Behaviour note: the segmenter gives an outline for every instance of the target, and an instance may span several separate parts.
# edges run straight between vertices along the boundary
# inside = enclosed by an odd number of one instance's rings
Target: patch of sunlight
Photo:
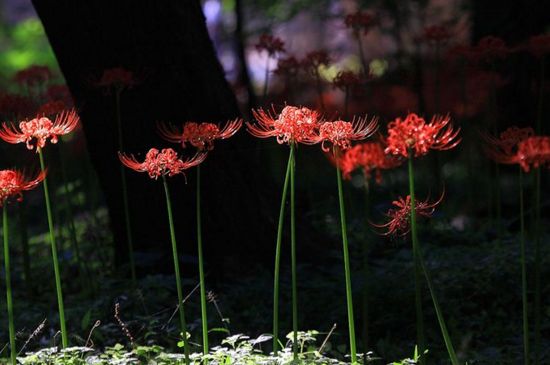
[[[328,67],[324,66],[320,66],[319,69],[319,73],[322,79],[323,79],[328,82],[332,82],[332,81],[340,70],[340,68],[335,65],[332,65]]]
[[[369,69],[371,74],[376,77],[380,77],[384,75],[384,74],[387,70],[389,65],[386,59],[373,59],[369,64]]]

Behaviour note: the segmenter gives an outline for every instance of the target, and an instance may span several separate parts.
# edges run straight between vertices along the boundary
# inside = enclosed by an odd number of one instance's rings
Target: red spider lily
[[[292,77],[297,74],[301,66],[300,62],[293,56],[290,56],[286,58],[282,58],[278,60],[277,69],[273,72],[278,75],[284,75]]]
[[[79,117],[75,109],[71,109],[62,112],[55,117],[54,123],[48,117],[38,117],[28,121],[23,121],[19,123],[19,129],[14,125],[10,123],[3,123],[0,129],[0,138],[9,143],[15,144],[25,142],[28,149],[32,150],[36,147],[30,142],[36,138],[36,146],[37,152],[44,147],[48,139],[55,144],[58,140],[58,136],[68,134],[78,126]]]
[[[497,37],[491,36],[486,36],[480,40],[473,50],[473,57],[479,61],[493,62],[496,59],[501,59],[506,57],[511,51],[503,40]]]
[[[388,136],[386,140],[387,146],[385,152],[389,154],[398,155],[405,157],[409,157],[409,150],[414,151],[414,156],[419,157],[427,154],[430,149],[439,150],[446,150],[451,149],[460,143],[461,139],[457,138],[461,128],[454,129],[450,122],[450,116],[434,116],[430,123],[426,123],[425,119],[411,112],[405,119],[398,118],[388,124]]]
[[[343,179],[351,180],[351,173],[357,169],[362,169],[365,176],[369,179],[374,171],[375,173],[375,181],[379,184],[382,180],[381,170],[390,169],[398,166],[402,163],[398,158],[385,154],[384,149],[384,145],[379,141],[358,144],[346,150],[339,156],[337,160],[329,153],[329,157],[333,163],[336,163],[342,172]]]
[[[175,143],[181,143],[184,149],[186,141],[199,150],[199,151],[212,150],[214,146],[213,144],[214,140],[221,139],[226,139],[234,135],[242,126],[242,120],[238,118],[234,120],[229,121],[222,127],[213,123],[202,123],[188,122],[183,124],[183,131],[181,132],[173,126],[160,123],[158,127],[159,134],[167,141]]]
[[[11,94],[5,94],[0,97],[0,114],[9,117],[19,118],[27,115],[31,111],[33,111],[35,107],[31,99],[27,97]]]
[[[198,165],[204,161],[207,155],[206,153],[201,152],[190,158],[184,161],[180,159],[175,151],[170,148],[159,150],[155,148],[151,148],[147,153],[144,162],[138,162],[136,158],[132,155],[127,155],[120,152],[118,154],[120,160],[123,165],[138,172],[147,172],[150,178],[157,179],[161,176],[173,176],[184,172],[185,170]]]
[[[539,35],[531,36],[527,44],[527,49],[530,53],[539,58],[545,55],[550,53],[550,34],[541,34]]]
[[[361,88],[370,76],[366,77],[363,73],[358,74],[352,71],[340,71],[333,80],[332,83],[335,88],[338,88],[344,91],[349,90],[357,90]]]
[[[66,110],[66,106],[64,102],[60,100],[55,100],[57,101],[50,101],[40,106],[37,112],[35,113],[39,116],[49,116],[59,114]]]
[[[332,122],[325,122],[320,125],[318,137],[319,142],[321,142],[322,150],[327,153],[331,148],[325,144],[329,143],[341,150],[346,150],[351,147],[351,141],[358,140],[362,140],[373,134],[377,128],[378,121],[375,117],[369,121],[367,117],[355,119],[351,122],[339,120]]]
[[[305,107],[285,106],[279,115],[276,118],[274,109],[273,114],[260,108],[252,111],[254,117],[258,124],[246,123],[248,132],[254,136],[261,138],[276,137],[278,144],[288,143],[287,144],[295,143],[314,144],[319,142],[318,131],[321,120],[318,112]]]
[[[34,65],[27,68],[16,73],[13,79],[18,83],[22,85],[33,86],[45,83],[52,78],[53,75],[51,71],[47,66]]]
[[[355,13],[349,14],[345,17],[344,22],[347,28],[351,28],[353,30],[354,34],[358,35],[360,30],[363,30],[363,34],[367,34],[369,30],[370,30],[374,23],[374,15],[369,12],[364,12],[359,10]]]
[[[537,168],[543,166],[550,167],[550,136],[531,136],[524,139],[517,144],[517,150],[513,153],[507,153],[503,150],[493,149],[489,149],[488,152],[492,159],[499,163],[510,164],[519,164],[525,172],[529,172],[531,168]]]
[[[406,198],[400,197],[392,202],[392,205],[396,208],[390,208],[385,215],[390,219],[387,223],[378,225],[379,224],[370,223],[377,228],[386,228],[387,231],[380,234],[385,235],[396,235],[403,236],[407,234],[410,230],[411,199],[409,194]],[[430,218],[434,212],[437,205],[443,200],[444,192],[443,192],[440,198],[435,202],[429,203],[428,200],[424,201],[415,200],[415,212],[418,217],[423,217]]]
[[[313,74],[317,73],[320,66],[328,66],[331,61],[327,51],[323,50],[318,50],[307,53],[305,58],[302,62],[302,66]]]
[[[23,172],[16,170],[0,170],[0,206],[1,208],[10,197],[15,197],[17,201],[23,201],[22,192],[25,191],[31,190],[37,186],[45,177],[45,172],[40,172],[37,176],[33,178],[26,176]]]
[[[423,33],[423,39],[432,44],[439,45],[447,42],[451,37],[451,33],[446,26],[442,25],[430,25],[432,26],[425,27]]]
[[[255,46],[258,51],[267,51],[269,56],[272,56],[276,54],[285,52],[284,41],[277,37],[267,34],[262,34],[259,39],[258,43]]]
[[[524,140],[530,137],[534,136],[535,132],[531,127],[523,128],[514,127],[510,127],[501,133],[498,138],[496,138],[487,133],[480,133],[482,137],[488,144],[488,154],[491,156],[496,152],[500,150],[503,153],[507,155],[511,155],[517,152],[517,148],[519,143]]]
[[[119,89],[126,88],[130,88],[135,85],[136,81],[133,72],[130,71],[121,67],[117,67],[104,70],[101,78],[97,81],[96,86],[103,87],[114,87]]]

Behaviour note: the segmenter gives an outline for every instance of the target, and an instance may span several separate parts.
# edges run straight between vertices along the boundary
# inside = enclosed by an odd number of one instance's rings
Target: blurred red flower
[[[489,148],[488,151],[489,156],[498,163],[509,164],[519,164],[525,172],[529,172],[531,168],[546,167],[550,168],[550,136],[530,136],[517,143],[517,147],[513,150],[508,150],[501,148]]]
[[[294,56],[290,56],[286,58],[281,58],[278,60],[277,69],[275,69],[274,73],[281,76],[295,77],[301,67],[300,63]]]
[[[273,56],[279,53],[285,53],[284,41],[278,37],[273,36],[269,34],[262,34],[260,37],[258,42],[255,46],[258,51],[267,51],[269,56]]]
[[[454,129],[450,122],[450,116],[434,116],[430,123],[426,123],[425,119],[411,112],[405,119],[397,118],[388,124],[388,136],[385,142],[387,145],[385,152],[389,154],[400,155],[406,158],[409,157],[409,151],[414,152],[414,157],[419,157],[427,154],[430,149],[439,150],[447,150],[453,148],[460,143],[461,139],[457,138],[461,128]]]
[[[373,14],[369,12],[358,10],[357,12],[350,14],[346,15],[344,22],[347,28],[351,28],[353,31],[357,36],[362,29],[364,35],[368,33],[368,32],[374,24],[375,19]]]
[[[367,76],[361,73],[357,73],[348,70],[344,70],[337,73],[336,77],[333,79],[332,83],[334,87],[344,91],[348,90],[352,92],[356,92],[362,88],[371,75]]]
[[[382,180],[381,170],[394,168],[400,165],[401,161],[397,158],[393,156],[385,154],[384,150],[385,146],[379,141],[374,142],[367,142],[358,144],[346,150],[339,156],[337,160],[329,153],[329,157],[333,163],[338,165],[342,173],[344,179],[351,179],[351,173],[357,169],[362,169],[365,176],[368,180],[372,176],[372,172],[375,171],[375,180],[379,184]]]
[[[14,80],[21,85],[34,86],[48,82],[53,76],[53,74],[50,69],[46,66],[37,65],[33,65],[25,69],[17,72],[14,77]]]
[[[315,50],[317,51],[307,52],[306,56],[302,62],[302,66],[311,73],[313,74],[317,73],[320,66],[328,66],[331,61],[328,52],[325,50]]]
[[[35,108],[34,104],[30,98],[13,94],[5,94],[0,96],[0,114],[7,118],[13,118],[17,119],[22,118],[34,113]]]
[[[523,128],[515,127],[515,126],[507,129],[500,134],[499,139],[487,133],[481,133],[482,138],[486,141],[488,145],[487,147],[489,156],[493,156],[494,153],[502,153],[506,155],[511,155],[517,152],[518,143],[530,137],[534,136],[535,132],[531,127]]]
[[[147,172],[150,178],[155,179],[161,176],[173,176],[184,172],[185,170],[198,165],[204,161],[207,155],[206,153],[201,152],[190,158],[184,161],[180,159],[175,151],[170,148],[159,150],[155,148],[151,148],[147,153],[144,162],[138,162],[134,155],[128,155],[121,152],[117,153],[122,164],[127,167],[138,172]]]
[[[229,121],[222,127],[213,123],[203,123],[187,122],[183,124],[183,132],[173,126],[162,123],[158,123],[158,130],[161,137],[170,142],[177,143],[181,143],[184,148],[187,142],[201,151],[208,150],[212,150],[214,146],[213,144],[214,140],[228,138],[234,135],[242,126],[242,120],[238,118],[237,119]]]
[[[341,150],[345,150],[351,147],[351,141],[359,140],[363,140],[374,133],[378,125],[378,120],[375,118],[369,119],[366,117],[355,119],[351,122],[339,120],[332,122],[325,122],[320,125],[318,137],[318,141],[321,142],[322,150],[327,152],[331,149],[325,144],[329,143]]]
[[[40,172],[37,176],[33,178],[26,176],[23,172],[16,170],[0,170],[0,208],[4,205],[8,198],[15,197],[17,201],[22,201],[22,192],[30,190],[36,187],[45,177],[45,172]]]
[[[539,34],[541,35],[536,35],[529,38],[527,45],[527,49],[530,53],[539,58],[545,55],[550,53],[550,34]]]
[[[136,79],[133,72],[121,67],[114,67],[116,68],[105,69],[102,74],[101,78],[96,82],[96,86],[101,87],[107,87],[105,88],[113,87],[119,89],[130,88],[136,84]]]
[[[451,33],[445,25],[432,25],[424,28],[423,33],[423,39],[429,43],[436,45],[440,45],[446,43],[451,37]]]
[[[41,116],[50,116],[55,115],[61,113],[67,109],[65,104],[64,102],[60,100],[55,100],[57,101],[50,101],[45,103],[41,105],[36,113],[36,115]]]
[[[410,230],[411,199],[409,194],[406,198],[400,197],[392,202],[394,208],[390,208],[385,215],[390,219],[387,223],[378,225],[371,223],[374,226],[378,228],[386,228],[387,231],[380,234],[385,235],[396,235],[403,236],[407,234]],[[426,201],[415,200],[415,210],[417,217],[423,217],[430,218],[434,212],[436,207],[443,199],[444,193],[441,196],[436,202],[429,203],[427,199]]]
[[[305,107],[285,106],[278,116],[274,116],[275,112],[271,113],[260,108],[252,111],[253,115],[258,124],[246,123],[248,132],[254,136],[261,138],[276,137],[278,144],[286,143],[288,144],[295,143],[314,144],[319,142],[318,133],[321,120],[318,112]]]
[[[9,143],[15,144],[25,142],[28,149],[32,150],[36,147],[37,151],[45,146],[48,139],[55,144],[58,140],[58,136],[70,133],[78,125],[79,117],[75,109],[70,109],[57,114],[53,123],[48,117],[38,117],[28,121],[23,121],[19,123],[19,128],[10,123],[3,123],[0,129],[0,138]],[[31,143],[33,139],[36,139],[36,146],[35,146]]]

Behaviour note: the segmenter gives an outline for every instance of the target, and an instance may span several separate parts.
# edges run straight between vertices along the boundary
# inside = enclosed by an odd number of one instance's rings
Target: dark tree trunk
[[[134,71],[142,79],[136,86],[122,93],[122,112],[123,134],[126,152],[143,154],[151,147],[178,147],[162,141],[155,132],[155,122],[164,121],[180,125],[186,120],[224,122],[239,115],[235,98],[226,81],[205,26],[205,20],[198,0],[134,1],[129,0],[107,1],[33,0],[71,92],[80,111],[90,155],[108,205],[115,240],[117,263],[126,261],[127,253],[117,151],[114,97],[94,87],[89,81],[99,77],[104,69],[122,67]],[[218,143],[202,167],[203,232],[207,261],[220,274],[221,268],[246,267],[225,258],[230,256],[245,259],[257,251],[258,237],[264,237],[266,217],[262,206],[259,162],[251,157],[254,144],[243,130],[232,139]],[[127,170],[134,245],[139,251],[160,249],[169,254],[167,215],[161,181],[153,181],[146,175]],[[187,174],[187,185],[182,177],[170,178],[178,241],[182,253],[194,252],[196,244],[195,227],[195,175],[193,171]]]

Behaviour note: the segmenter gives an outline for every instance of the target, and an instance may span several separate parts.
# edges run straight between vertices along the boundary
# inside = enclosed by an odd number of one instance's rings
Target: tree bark
[[[109,1],[33,0],[67,83],[79,109],[90,155],[108,206],[115,242],[117,263],[126,262],[127,253],[118,159],[114,97],[95,87],[93,81],[98,79],[105,68],[124,67],[138,75],[139,83],[122,93],[121,103],[123,136],[126,152],[139,153],[142,159],[149,148],[180,147],[163,142],[155,132],[155,122],[162,121],[180,125],[186,121],[222,122],[239,116],[236,100],[226,81],[205,26],[205,19],[198,0],[135,1],[127,0]],[[202,167],[203,177],[203,232],[206,258],[217,269],[233,265],[225,259],[230,255],[244,259],[257,252],[258,239],[267,231],[264,225],[251,223],[265,220],[261,185],[258,181],[259,161],[252,158],[253,140],[243,131],[229,140],[219,142]],[[127,170],[127,175],[134,244],[138,251],[160,249],[169,254],[168,225],[160,181],[153,181],[146,175]],[[189,171],[186,182],[182,177],[169,178],[172,190],[178,241],[182,253],[195,252],[196,244],[194,208],[195,184],[194,171]],[[184,272],[190,269],[184,262]],[[140,270],[140,260],[138,255],[138,274]]]

